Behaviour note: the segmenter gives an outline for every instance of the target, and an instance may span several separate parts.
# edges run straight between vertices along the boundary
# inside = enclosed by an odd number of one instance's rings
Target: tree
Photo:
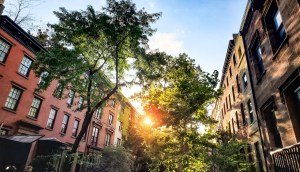
[[[7,12],[10,18],[17,24],[21,26],[27,26],[30,22],[34,21],[34,17],[32,15],[30,11],[31,8],[37,4],[40,0],[14,0],[14,1],[8,4],[8,10]]]
[[[122,147],[116,146],[118,147],[113,146],[111,147],[105,147],[103,151],[102,153],[101,151],[101,157],[98,162],[93,164],[88,167],[88,171],[95,172],[93,171],[104,172],[131,172],[133,168],[133,158],[131,154],[125,149]]]
[[[225,144],[216,142],[220,136],[214,132],[209,128],[216,122],[208,116],[207,106],[216,98],[220,95],[221,90],[216,89],[218,82],[218,72],[216,71],[211,74],[203,71],[198,64],[197,66],[194,60],[190,58],[185,54],[181,54],[177,57],[173,57],[160,52],[150,53],[145,53],[142,49],[140,59],[136,61],[137,69],[140,83],[143,87],[142,92],[134,96],[143,100],[144,110],[155,119],[155,125],[143,135],[145,147],[145,152],[150,159],[149,167],[150,171],[211,171],[213,166],[227,163],[221,167],[228,167],[227,170],[231,167],[236,170],[243,166],[247,169],[246,165],[240,166],[240,163],[245,163],[238,150],[243,147],[243,143],[234,140]],[[204,125],[209,129],[205,132],[199,131],[199,125]]]
[[[38,53],[35,61],[33,67],[37,76],[43,76],[43,82],[39,86],[40,91],[47,89],[53,80],[58,80],[61,86],[67,89],[75,92],[85,100],[82,107],[86,110],[82,128],[75,141],[72,148],[71,153],[75,153],[83,136],[86,132],[95,111],[117,91],[123,80],[125,71],[129,68],[128,60],[135,57],[136,52],[140,46],[147,44],[148,38],[155,30],[149,25],[159,19],[160,13],[149,14],[143,9],[137,10],[134,4],[128,0],[107,0],[107,5],[101,12],[95,11],[92,6],[88,6],[85,11],[67,11],[64,7],[54,13],[60,21],[56,24],[50,25],[54,32],[51,38],[51,44],[46,52],[42,52]]]

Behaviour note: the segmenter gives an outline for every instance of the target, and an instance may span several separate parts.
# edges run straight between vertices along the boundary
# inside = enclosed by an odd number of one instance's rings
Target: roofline
[[[1,15],[0,18],[0,27],[6,32],[20,43],[31,51],[35,53],[36,53],[39,51],[46,51],[46,49],[29,34],[22,28],[6,15]],[[11,27],[13,29],[11,29],[7,27]]]

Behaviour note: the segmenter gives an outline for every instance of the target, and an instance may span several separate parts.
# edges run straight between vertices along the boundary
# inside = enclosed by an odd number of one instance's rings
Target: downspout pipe
[[[267,172],[269,172],[268,166],[266,158],[266,155],[264,149],[264,143],[262,135],[261,127],[261,123],[259,119],[260,119],[258,115],[258,108],[256,98],[255,92],[253,86],[253,80],[250,69],[250,65],[249,58],[248,59],[249,55],[250,57],[249,52],[245,45],[245,33],[242,31],[240,31],[240,35],[242,36],[243,44],[245,49],[245,53],[247,65],[247,69],[249,74],[250,84],[252,94],[255,108],[257,121],[258,125],[258,128],[261,142],[263,150],[264,161],[266,168]]]

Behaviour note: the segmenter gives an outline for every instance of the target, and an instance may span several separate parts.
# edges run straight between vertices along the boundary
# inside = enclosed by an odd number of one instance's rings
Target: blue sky
[[[136,3],[138,8],[146,7],[144,8],[150,12],[163,12],[162,17],[152,26],[158,30],[155,35],[150,39],[150,48],[165,51],[170,54],[175,55],[179,53],[185,52],[192,58],[206,71],[211,72],[215,70],[221,71],[222,69],[228,42],[232,37],[233,33],[238,32],[247,0],[132,0]],[[56,19],[52,11],[58,10],[59,7],[65,7],[70,10],[85,9],[90,4],[94,6],[94,8],[100,10],[105,3],[105,0],[41,0],[38,5],[31,8],[31,12],[37,20],[39,24],[54,23]],[[10,3],[14,0],[6,0],[6,3]]]
[[[133,0],[133,2],[137,4],[138,9],[144,7],[149,12],[162,12],[162,17],[152,26],[157,29],[157,31],[150,40],[149,44],[151,49],[158,49],[172,55],[177,55],[184,52],[188,54],[192,58],[207,72],[211,72],[215,70],[221,71],[222,69],[229,40],[232,39],[232,34],[238,32],[243,15],[244,10],[246,6],[247,0]],[[55,16],[53,15],[53,11],[58,10],[59,7],[66,7],[66,9],[71,10],[86,9],[87,5],[93,5],[95,9],[100,10],[105,3],[105,0],[41,0],[39,4],[30,9],[37,22],[37,25],[46,25],[46,23],[52,23],[57,21]],[[127,97],[141,88],[135,87],[122,90]],[[10,3],[15,0],[6,0],[6,3]]]

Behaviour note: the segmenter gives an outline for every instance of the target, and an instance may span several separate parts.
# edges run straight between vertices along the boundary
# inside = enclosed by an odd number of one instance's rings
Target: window
[[[241,89],[240,90],[239,77],[240,76],[236,75],[236,79],[237,89],[239,93]]]
[[[117,138],[117,145],[119,145],[120,147],[121,143],[121,139],[119,138]]]
[[[229,103],[230,109],[232,109],[231,98],[230,93],[228,97],[229,99]]]
[[[235,113],[236,119],[236,123],[237,129],[240,129],[239,120],[237,110]]]
[[[258,168],[259,166],[259,171],[262,172],[264,171],[263,166],[263,164],[259,148],[259,143],[257,142],[255,143],[254,144],[256,157]]]
[[[228,104],[227,97],[225,97],[226,101],[226,108],[228,112]]]
[[[228,77],[226,77],[227,84],[227,88],[229,86]]]
[[[262,57],[262,52],[259,41],[258,40],[258,35],[257,38],[255,38],[251,46],[251,51],[250,49],[251,55],[251,62],[254,67],[257,80],[260,79],[265,70],[264,63]]]
[[[109,122],[108,120],[110,126],[111,124],[112,126],[113,120],[113,113],[111,111],[109,114]]]
[[[67,127],[69,119],[69,115],[64,114],[64,115],[61,128],[61,133],[65,134],[67,130]]]
[[[246,90],[247,86],[248,82],[247,84],[247,78],[246,73],[244,73],[242,79],[243,77],[244,92]]]
[[[281,45],[286,37],[286,32],[284,28],[282,17],[280,12],[277,6],[276,1],[273,1],[264,19],[265,21],[266,29],[268,32],[269,37],[273,53],[276,53],[278,49]]]
[[[54,89],[53,96],[57,98],[61,98],[63,90],[63,84],[59,83],[58,83],[55,90]]]
[[[50,112],[49,117],[47,122],[47,126],[45,126],[49,129],[53,129],[56,117],[57,111],[56,109],[51,109]]]
[[[233,58],[234,67],[236,64],[236,57],[234,53]]]
[[[0,38],[0,62],[4,63],[5,61],[11,46],[11,45],[7,43],[7,42]]]
[[[112,99],[111,101],[111,105],[114,109],[116,104],[116,103],[114,99]]]
[[[13,86],[11,89],[6,101],[5,106],[7,108],[15,111],[17,108],[20,98],[22,94],[22,90],[18,88]]]
[[[30,69],[30,67],[33,61],[29,58],[25,56],[24,56],[22,61],[19,67],[19,68],[18,72],[22,75],[28,77]]]
[[[267,107],[263,108],[262,111],[263,116],[265,119],[268,133],[269,137],[270,145],[271,148],[282,148],[282,142],[281,138],[280,133],[277,126],[277,121],[275,113],[275,107],[274,102],[270,102],[272,103],[268,103]]]
[[[232,92],[233,100],[235,103],[235,95],[234,86],[232,86]]]
[[[46,71],[42,72],[39,80],[38,85],[41,86],[45,84],[45,80],[48,76],[50,74]]]
[[[230,136],[232,134],[231,131],[231,125],[229,120],[228,125],[229,128],[228,129]]]
[[[80,96],[79,98],[78,105],[78,109],[80,112],[83,108],[83,104],[84,100],[83,97]]]
[[[77,135],[79,123],[79,120],[75,119],[73,126],[72,135],[74,137],[78,136]]]
[[[92,135],[91,144],[91,145],[96,146],[97,146],[99,132],[99,128],[95,127],[93,127]]]
[[[250,163],[253,163],[253,158],[252,153],[251,146],[249,143],[247,146],[248,160]]]
[[[73,103],[75,92],[72,90],[70,90],[67,101],[68,107],[71,107]]]
[[[294,133],[298,141],[299,139],[300,141],[300,107],[300,86],[299,67],[286,81],[280,88],[280,90],[282,98],[284,98],[285,104],[288,110],[288,114],[290,118],[291,122],[293,126]]]
[[[108,133],[107,132],[105,140],[105,144],[106,146],[110,145],[110,143],[111,135]]]
[[[252,104],[250,100],[249,99],[247,103],[249,116],[250,120],[250,123],[253,123],[254,119],[253,112]]]
[[[233,134],[235,134],[235,123],[233,117],[232,119],[232,124]]]
[[[40,108],[42,100],[38,99],[40,98],[34,97],[34,98],[32,102],[31,107],[29,111],[28,116],[29,116],[36,119],[38,116],[38,115]]]
[[[232,71],[230,66],[229,70],[230,74],[230,79],[232,76]]]
[[[246,124],[246,120],[245,115],[243,102],[242,104],[241,102],[240,106],[242,118],[243,125],[245,126]]]
[[[95,118],[100,119],[102,116],[102,109],[101,108],[97,108],[95,115]]]
[[[240,59],[242,56],[241,48],[239,46],[238,51],[238,55]]]

